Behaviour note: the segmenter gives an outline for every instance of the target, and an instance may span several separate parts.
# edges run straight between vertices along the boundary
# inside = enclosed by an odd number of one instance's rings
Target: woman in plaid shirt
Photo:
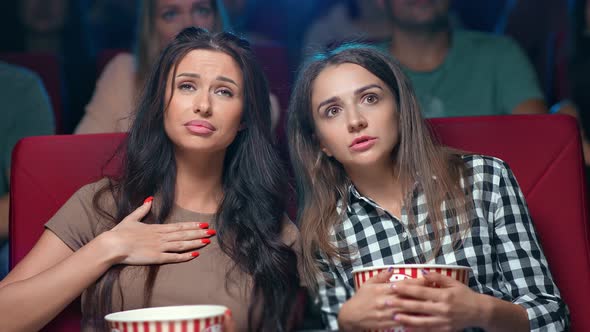
[[[345,45],[314,58],[302,68],[294,88],[290,107],[289,136],[292,162],[297,180],[300,206],[299,215],[303,248],[304,280],[318,295],[324,320],[331,330],[387,329],[400,324],[412,330],[454,331],[468,329],[483,329],[487,331],[565,331],[569,324],[568,310],[553,280],[529,215],[524,197],[509,167],[500,159],[478,155],[465,155],[437,144],[426,126],[410,83],[398,65],[388,56],[368,46]],[[455,264],[471,267],[469,287],[437,273],[427,274],[424,279],[387,283],[392,272],[382,272],[355,293],[352,272],[355,267],[411,263]],[[439,284],[440,288],[429,287],[433,283]]]

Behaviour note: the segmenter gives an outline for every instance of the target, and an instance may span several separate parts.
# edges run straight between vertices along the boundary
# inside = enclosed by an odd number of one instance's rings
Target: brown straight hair
[[[396,99],[399,125],[399,144],[393,149],[392,164],[398,175],[404,195],[403,206],[410,207],[413,191],[416,185],[421,187],[426,196],[428,212],[433,231],[433,239],[422,236],[421,241],[432,241],[432,257],[422,257],[423,260],[433,259],[440,252],[445,228],[452,234],[454,245],[460,242],[462,235],[470,228],[468,214],[471,198],[461,186],[461,178],[467,175],[465,166],[457,151],[451,150],[437,144],[421,114],[417,100],[409,80],[395,61],[388,55],[376,48],[360,44],[345,44],[333,50],[314,56],[301,68],[293,89],[289,107],[288,134],[290,155],[297,185],[298,201],[298,221],[300,225],[303,250],[303,278],[305,283],[313,289],[320,274],[317,258],[319,253],[326,255],[328,259],[338,259],[348,261],[351,248],[337,248],[329,241],[333,226],[342,221],[343,215],[338,213],[337,207],[340,201],[342,213],[346,213],[350,180],[341,164],[333,158],[328,157],[321,151],[319,142],[316,137],[311,104],[312,91],[315,80],[324,69],[346,63],[360,65],[387,84]],[[445,225],[441,209],[443,202],[455,217],[455,225]],[[411,226],[415,226],[415,218],[410,210],[409,217]]]

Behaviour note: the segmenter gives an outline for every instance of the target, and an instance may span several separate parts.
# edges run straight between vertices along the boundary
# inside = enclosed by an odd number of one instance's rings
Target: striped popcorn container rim
[[[178,331],[221,331],[224,319],[224,314],[228,308],[220,305],[184,305],[180,306],[168,306],[147,308],[130,310],[112,313],[105,316],[105,319],[109,324],[111,331],[143,331],[148,332],[154,330],[154,331],[175,330],[176,325],[178,325]]]
[[[393,265],[389,265],[365,267],[353,269],[352,273],[354,279],[355,287],[358,288],[368,280],[382,271],[392,268],[394,273],[390,280],[392,282],[407,278],[418,278],[422,276],[422,270],[430,272],[434,272],[446,275],[464,283],[464,284],[468,284],[469,273],[472,269],[467,266],[436,264],[397,264]]]

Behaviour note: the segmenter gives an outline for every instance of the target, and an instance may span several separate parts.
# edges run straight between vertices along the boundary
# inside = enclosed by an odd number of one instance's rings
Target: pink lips
[[[362,152],[368,150],[375,144],[377,139],[376,137],[366,136],[361,136],[356,138],[355,138],[349,147],[352,150],[356,152]]]
[[[209,135],[213,133],[216,129],[212,124],[207,121],[203,120],[193,120],[186,123],[185,122],[185,127],[192,133],[203,136]]]

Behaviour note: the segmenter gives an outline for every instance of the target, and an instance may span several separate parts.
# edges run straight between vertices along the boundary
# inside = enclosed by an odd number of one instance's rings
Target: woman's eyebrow
[[[337,101],[341,99],[335,95],[334,97],[332,97],[323,101],[318,105],[317,109],[318,111],[324,106],[327,104],[329,104]]]
[[[198,74],[194,73],[181,73],[176,76],[178,77],[184,77],[182,76],[187,77],[198,78],[202,77]]]
[[[233,80],[230,78],[223,76],[219,76],[215,79],[226,82],[231,83],[237,87],[239,88],[238,84]]]
[[[356,95],[360,94],[365,91],[372,88],[378,88],[382,90],[382,88],[380,85],[376,84],[373,83],[362,87],[355,90],[354,93]]]
[[[239,88],[239,85],[232,79],[225,76],[218,76],[217,75],[216,80],[218,80],[230,83],[234,85],[238,88]],[[194,73],[181,73],[176,76],[178,77],[187,77],[196,78],[200,78],[202,77],[198,74]]]

